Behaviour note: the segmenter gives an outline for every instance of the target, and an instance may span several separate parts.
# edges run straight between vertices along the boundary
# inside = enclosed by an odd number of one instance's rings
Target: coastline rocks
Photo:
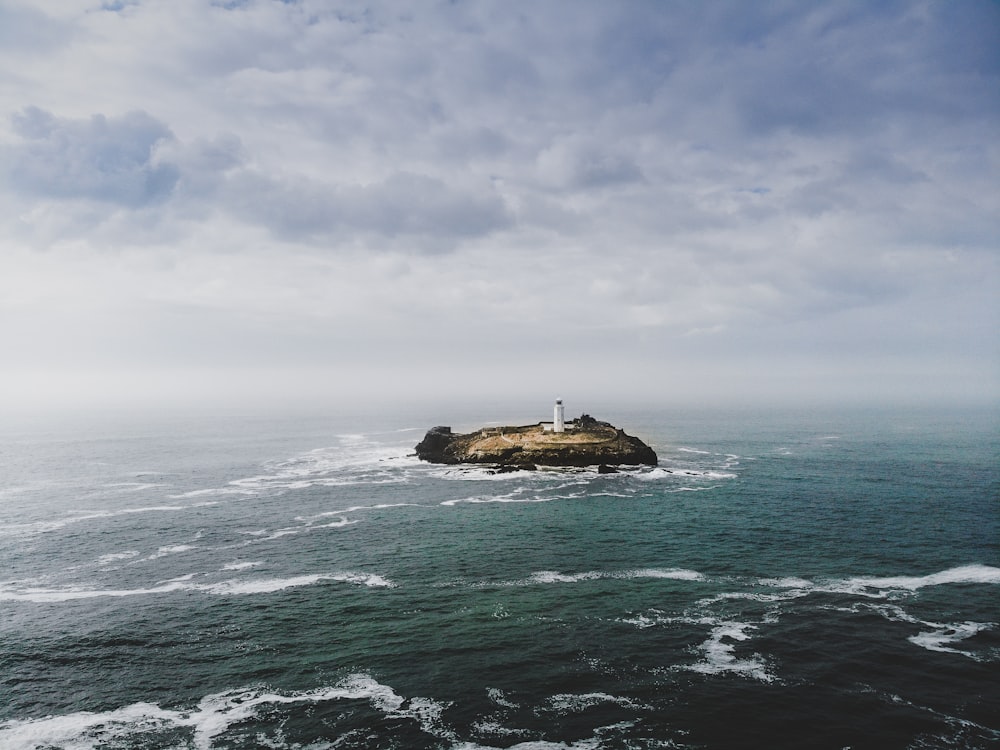
[[[538,466],[580,467],[598,465],[603,473],[611,473],[611,467],[618,465],[657,465],[658,459],[654,451],[642,441],[607,423],[583,415],[567,424],[567,431],[560,433],[546,431],[541,425],[490,427],[466,434],[454,433],[447,425],[431,428],[415,449],[418,458],[432,463],[453,464],[466,463],[495,465],[499,472],[534,469]]]

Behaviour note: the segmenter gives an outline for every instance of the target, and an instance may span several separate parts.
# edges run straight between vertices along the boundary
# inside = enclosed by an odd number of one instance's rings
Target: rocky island
[[[450,427],[440,426],[430,429],[415,449],[417,457],[428,462],[447,464],[492,464],[500,471],[527,469],[532,470],[538,466],[579,467],[598,465],[603,473],[614,471],[611,467],[619,465],[657,465],[657,454],[641,440],[606,422],[599,421],[585,414],[574,420],[563,422],[561,401],[557,401],[555,422],[521,426],[487,427],[472,433],[463,434],[453,433]]]

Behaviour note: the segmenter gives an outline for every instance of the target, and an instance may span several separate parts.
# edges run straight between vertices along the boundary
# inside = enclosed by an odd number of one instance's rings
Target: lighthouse
[[[561,433],[565,431],[564,408],[561,398],[557,398],[554,407],[553,432]]]

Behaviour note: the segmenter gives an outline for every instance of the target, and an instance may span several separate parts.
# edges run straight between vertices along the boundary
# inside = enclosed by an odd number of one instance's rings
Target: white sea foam
[[[312,585],[324,581],[346,582],[365,586],[390,588],[395,587],[394,583],[378,575],[359,573],[338,573],[336,574],[313,574],[279,579],[229,580],[211,584],[199,584],[194,589],[212,594],[225,595],[238,595],[270,593],[289,588]]]
[[[324,513],[309,519],[297,518],[296,520],[304,521],[300,525],[285,527],[274,530],[265,529],[239,532],[240,534],[255,537],[236,546],[245,547],[279,539],[285,537],[308,533],[322,529],[340,528],[354,525],[361,522],[357,519],[349,519],[337,513],[341,517],[326,523],[318,524],[313,521],[322,517],[328,517],[336,514],[330,513]]]
[[[233,579],[210,583],[195,583],[191,580],[199,574],[191,574],[159,583],[148,588],[120,589],[91,589],[80,587],[50,588],[28,587],[0,583],[0,601],[18,601],[42,603],[53,603],[103,597],[115,598],[152,595],[183,591],[190,591],[223,596],[266,594],[290,588],[313,585],[324,581],[343,582],[370,587],[393,588],[396,584],[380,575],[358,572],[342,572],[336,573],[303,575],[285,578]]]
[[[484,481],[506,482],[513,479],[517,479],[522,481],[531,480],[560,479],[560,475],[555,472],[521,470],[499,473],[492,466],[484,465],[440,466],[433,465],[426,468],[427,472],[430,476],[441,479],[453,480]]]
[[[359,520],[352,520],[344,518],[340,518],[340,519],[324,524],[312,526],[311,528],[321,529],[322,528],[341,528],[359,523]]]
[[[471,504],[512,503],[540,503],[564,500],[579,499],[587,495],[583,492],[578,493],[545,495],[523,496],[512,495],[478,496],[442,501],[440,505],[449,507],[464,503]]]
[[[148,588],[136,589],[107,589],[63,588],[12,587],[5,584],[0,587],[0,601],[24,601],[40,603],[51,603],[102,597],[119,597],[136,596],[165,593],[192,588],[182,582],[174,582]]]
[[[589,580],[594,580],[607,577],[603,572],[593,571],[567,575],[554,571],[539,571],[532,574],[523,584],[542,583],[542,584],[555,583],[572,583]]]
[[[725,479],[732,479],[737,478],[737,474],[731,472],[715,471],[706,471],[699,474],[701,478],[712,480]]]
[[[102,486],[114,490],[119,493],[124,493],[139,492],[160,487],[165,487],[170,485],[158,483],[122,482],[118,483],[109,483]]]
[[[198,573],[189,573],[169,579],[166,581],[158,582],[158,586],[161,583],[173,583],[178,582],[189,581],[201,574]]]
[[[261,542],[272,541],[283,537],[301,534],[324,528],[338,528],[351,525],[358,523],[358,520],[342,519],[319,525],[305,524],[299,526],[282,528],[269,533],[254,542]]]
[[[759,579],[758,584],[766,586],[771,586],[779,588],[809,588],[813,586],[813,583],[805,579],[796,577],[783,577],[779,578],[773,578]]]
[[[988,738],[991,742],[1000,739],[1000,730],[982,725],[968,719],[951,715],[941,711],[909,701],[896,694],[889,694],[888,699],[894,704],[907,706],[920,712],[937,718],[945,722],[950,727],[950,731],[935,736],[925,735],[921,736],[921,745],[911,745],[911,747],[924,747],[943,748],[947,747],[966,748],[973,746],[968,735],[968,730],[973,730],[981,735],[983,739]],[[977,743],[976,746],[985,746]]]
[[[475,732],[480,735],[493,735],[499,737],[523,737],[532,734],[530,730],[503,726],[499,721],[487,719],[474,722],[472,727]],[[483,747],[481,746],[464,743],[464,748]]]
[[[984,630],[989,630],[996,627],[996,623],[982,623],[967,621],[966,622],[947,625],[934,625],[937,629],[927,632],[923,632],[908,638],[909,641],[931,651],[959,654],[978,661],[985,660],[982,655],[954,648],[949,645],[969,638]]]
[[[120,510],[114,515],[121,514],[125,515],[132,514],[155,512],[180,511],[193,506],[160,505],[162,506],[153,506],[137,508],[128,508]]]
[[[686,468],[672,468],[658,467],[649,471],[629,474],[638,480],[646,482],[683,479],[706,480],[710,481],[736,478],[738,475],[732,472],[710,469],[702,470]]]
[[[43,520],[26,523],[12,524],[0,524],[0,535],[30,535],[57,531],[74,524],[135,514],[167,512],[178,512],[208,504],[206,502],[194,505],[159,505],[128,508],[122,508],[114,510],[78,510],[60,518],[48,518]]]
[[[182,745],[200,750],[212,750],[216,739],[229,729],[256,717],[261,710],[271,710],[280,705],[319,703],[342,700],[367,700],[372,707],[393,719],[409,719],[417,722],[423,731],[441,740],[454,741],[454,733],[441,722],[441,714],[448,705],[418,696],[407,701],[391,688],[363,674],[354,674],[330,687],[286,694],[270,692],[265,688],[243,688],[206,696],[192,710],[168,710],[149,703],[138,703],[102,713],[85,712],[23,720],[16,719],[0,723],[0,746],[14,750],[25,750],[43,747],[59,747],[65,750],[83,750],[99,746],[130,746],[153,731],[184,730],[190,736]]]
[[[149,560],[155,560],[170,555],[175,555],[190,551],[196,548],[194,545],[184,544],[174,545],[162,546],[158,548],[157,552],[145,559]]]
[[[923,587],[954,584],[1000,584],[1000,568],[977,564],[951,568],[937,573],[921,576],[865,577],[848,578],[842,583],[848,591],[862,591],[870,589],[897,589],[914,591]]]
[[[553,742],[541,740],[521,742],[513,745],[506,746],[506,750],[598,750],[603,743],[598,736],[575,741],[569,744],[561,742]],[[450,750],[501,750],[498,748],[471,742],[461,742],[454,745]]]
[[[407,453],[409,449],[399,445],[386,445],[370,441],[363,435],[342,436],[342,445],[316,449],[284,461],[266,465],[263,473],[230,481],[225,486],[199,489],[170,496],[175,499],[215,496],[254,496],[289,490],[299,490],[313,487],[403,483],[410,480],[408,470],[419,464],[419,460]]]
[[[730,621],[704,620],[714,626],[709,636],[698,648],[704,653],[704,660],[686,668],[693,671],[705,674],[733,673],[751,677],[762,682],[772,682],[777,678],[768,671],[760,655],[754,654],[749,658],[737,659],[734,653],[734,641],[747,641],[750,636],[745,632],[756,628],[753,624]]]
[[[559,694],[551,696],[547,700],[548,708],[559,713],[579,713],[592,706],[607,703],[612,703],[629,707],[640,707],[630,699],[603,693],[596,692],[584,694]]]
[[[154,730],[182,726],[191,726],[189,717],[180,712],[164,710],[155,705],[147,703],[137,703],[122,708],[101,713],[84,712],[26,720],[14,720],[0,723],[0,745],[11,750],[35,750],[46,747],[57,747],[63,750],[90,750],[96,746],[118,744],[130,735],[149,732]]]
[[[72,524],[98,519],[112,517],[112,512],[87,512],[76,512],[69,516],[26,523],[6,524],[0,524],[0,534],[7,535],[16,535],[42,533],[58,530]]]
[[[320,518],[332,516],[341,516],[350,513],[367,510],[378,510],[402,507],[427,507],[420,504],[414,503],[382,503],[384,504],[350,506],[341,510],[329,511],[318,514],[312,518]],[[310,520],[308,517],[301,520]]]
[[[190,491],[183,493],[167,496],[171,499],[183,499],[207,496],[228,495],[237,495],[250,496],[259,494],[256,490],[244,488],[232,487],[223,487],[221,488],[209,488]]]
[[[106,566],[116,562],[133,558],[139,555],[138,550],[128,550],[117,553],[111,553],[103,555],[97,559],[97,565],[102,566]]]
[[[606,492],[592,493],[590,497],[601,497],[623,499],[633,499],[636,494],[632,491],[627,491],[625,492]]]
[[[538,571],[533,573],[526,579],[496,583],[485,582],[479,585],[526,586],[540,584],[573,583],[606,579],[668,579],[688,581],[696,581],[703,580],[704,576],[697,571],[682,569],[664,569],[646,568],[611,571],[588,571],[571,574],[566,574],[556,571]]]
[[[872,604],[867,602],[846,608],[836,608],[842,611],[857,612],[861,610],[876,612],[891,621],[908,623],[931,629],[906,638],[910,642],[931,651],[958,654],[977,661],[986,661],[990,660],[985,654],[957,649],[950,645],[967,639],[983,631],[991,630],[997,627],[997,622],[977,622],[967,621],[959,623],[941,623],[922,620],[907,613],[902,607],[892,604]]]
[[[487,688],[487,694],[491,700],[498,705],[508,708],[519,708],[518,704],[510,700],[503,691],[497,688]]]
[[[743,591],[723,592],[698,600],[697,605],[703,609],[719,602],[744,600],[766,603],[781,602],[808,596],[814,589],[809,585],[802,587],[781,586],[782,590],[777,592]]]
[[[223,566],[223,570],[228,571],[235,571],[248,569],[261,566],[265,563],[259,561],[234,561]]]
[[[632,625],[640,629],[644,629],[663,624],[670,624],[678,621],[678,618],[667,615],[661,611],[656,609],[651,609],[645,613],[641,613],[625,618],[619,618],[615,621],[627,624]]]
[[[839,578],[811,581],[796,577],[757,580],[759,585],[787,589],[789,594],[802,595],[808,593],[835,593],[859,595],[869,598],[884,598],[892,591],[906,591],[913,592],[925,587],[958,584],[1000,584],[1000,568],[978,564],[960,566],[921,576],[894,576],[882,577],[870,576]],[[731,598],[749,598],[757,594],[726,594]]]

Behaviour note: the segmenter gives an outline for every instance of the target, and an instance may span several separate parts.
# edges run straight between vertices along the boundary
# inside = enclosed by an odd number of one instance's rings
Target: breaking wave
[[[273,692],[264,687],[241,688],[205,696],[192,710],[171,710],[149,703],[141,702],[104,712],[82,712],[0,723],[0,745],[11,750],[46,747],[83,748],[117,746],[127,746],[152,734],[179,734],[183,739],[180,745],[209,750],[215,745],[215,740],[241,724],[284,706],[351,700],[363,700],[387,719],[414,721],[426,733],[442,739],[454,739],[453,733],[441,724],[440,715],[446,704],[423,698],[406,699],[387,686],[364,674],[352,674],[332,686],[309,691],[285,693]]]

